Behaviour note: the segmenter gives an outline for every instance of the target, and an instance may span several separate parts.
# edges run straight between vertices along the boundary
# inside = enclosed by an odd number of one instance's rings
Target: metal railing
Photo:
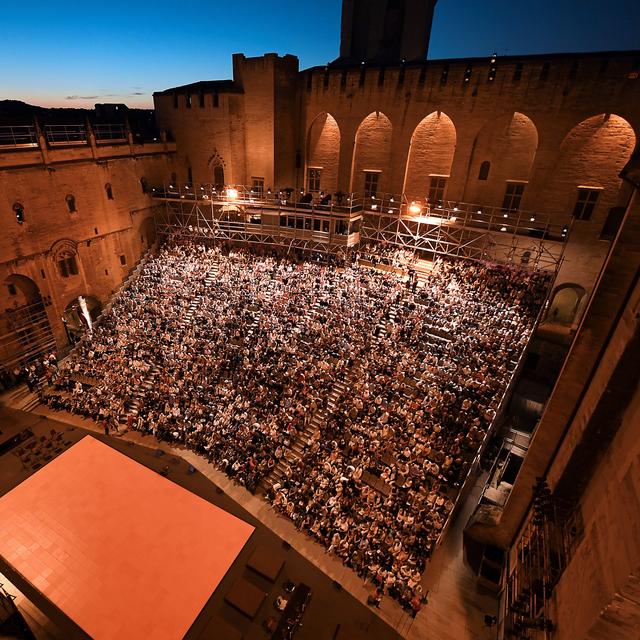
[[[87,128],[83,125],[45,125],[45,134],[48,143],[53,146],[58,145],[63,145],[86,144],[88,141]]]
[[[36,129],[34,126],[27,125],[21,126],[0,126],[0,147],[10,147],[15,148],[34,147],[38,147],[38,141]]]
[[[362,213],[377,215],[383,218],[401,218],[424,226],[464,227],[499,233],[523,235],[535,238],[565,241],[569,230],[569,219],[557,221],[547,214],[531,211],[506,209],[498,207],[452,201],[444,201],[433,204],[426,199],[414,199],[404,194],[381,194],[373,196],[360,193],[338,194],[323,197],[292,189],[276,190],[265,190],[244,185],[230,185],[223,187],[207,184],[195,185],[175,183],[154,187],[151,194],[158,199],[205,201],[222,204],[231,204],[241,207],[264,207],[290,210],[350,214]]]
[[[114,142],[121,142],[127,140],[127,130],[125,124],[96,124],[92,127],[95,137],[97,143]]]

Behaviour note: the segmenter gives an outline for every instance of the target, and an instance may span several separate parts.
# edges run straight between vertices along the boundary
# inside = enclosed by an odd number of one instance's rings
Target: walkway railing
[[[0,126],[0,148],[5,147],[15,148],[30,147],[38,147],[37,133],[34,126]]]

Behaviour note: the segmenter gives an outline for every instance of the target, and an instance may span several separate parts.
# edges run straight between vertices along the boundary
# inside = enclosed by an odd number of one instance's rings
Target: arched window
[[[66,278],[72,275],[78,275],[78,268],[75,254],[70,251],[65,251],[58,254],[57,259],[57,263],[60,274],[62,277]]]
[[[68,210],[70,213],[77,212],[76,203],[75,197],[71,194],[68,194],[65,199],[67,204]]]
[[[216,188],[223,187],[225,183],[224,171],[224,167],[220,164],[214,166],[213,170],[214,180],[214,184]]]
[[[114,199],[112,187],[110,183],[106,183],[105,186],[105,190],[107,197],[110,201]]]
[[[148,183],[146,177],[142,177],[140,180],[141,189],[143,194],[147,194],[149,190]]]
[[[489,173],[490,169],[490,162],[488,161],[483,161],[481,164],[478,177],[478,181],[479,180],[487,181]]]
[[[16,201],[13,206],[13,210],[18,224],[23,224],[25,220],[24,212],[24,208],[22,204]]]

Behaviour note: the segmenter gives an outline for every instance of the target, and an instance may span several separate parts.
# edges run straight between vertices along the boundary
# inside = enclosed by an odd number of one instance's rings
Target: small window
[[[466,84],[470,82],[472,75],[472,68],[471,64],[468,64],[465,70],[465,72],[463,78],[463,82]]]
[[[149,191],[148,182],[146,178],[147,177],[142,177],[140,180],[141,189],[143,194],[147,194]]]
[[[418,82],[420,85],[424,85],[426,81],[426,79],[427,71],[425,66],[421,66],[420,73],[418,78]]]
[[[574,207],[573,214],[574,217],[579,220],[590,220],[598,199],[601,189],[579,188],[576,203]]]
[[[25,220],[24,208],[21,203],[16,202],[13,206],[13,209],[17,223],[19,224],[23,224]]]
[[[297,217],[296,220],[296,229],[303,229],[304,221],[305,220],[301,217]]]
[[[280,216],[279,221],[279,225],[282,227],[286,227],[287,225],[287,220],[286,216]]]
[[[190,165],[187,169],[187,183],[190,187],[193,183],[192,167]]]
[[[205,94],[201,92],[199,95],[199,106],[200,108],[204,108],[205,106]]]
[[[65,199],[67,204],[68,210],[70,213],[77,212],[76,203],[75,197],[71,194],[68,194]]]
[[[174,92],[173,95],[173,107],[177,109],[178,107],[178,94]]]
[[[186,106],[186,108],[191,108],[192,106],[192,96],[189,94],[187,94],[185,98]]]
[[[340,84],[341,90],[345,90],[347,86],[348,74],[347,70],[343,69],[341,73],[341,80]]]
[[[58,266],[59,272],[62,277],[66,278],[72,275],[78,275],[78,270],[77,263],[75,255],[70,252],[65,252],[58,257]]]
[[[359,84],[360,88],[364,87],[366,78],[366,68],[363,62],[360,67]]]
[[[448,78],[448,66],[444,66],[442,69],[441,74],[440,84],[442,85],[446,85]]]
[[[176,185],[177,183],[177,176],[176,172],[172,172],[171,175],[171,185]]]
[[[483,161],[480,167],[478,178],[478,180],[486,181],[488,179],[490,168],[490,161]]]
[[[263,195],[264,191],[265,180],[264,177],[252,177],[252,190],[261,197]]]
[[[314,231],[320,231],[320,219],[317,219],[317,218],[313,220],[313,227]]]
[[[384,86],[385,76],[385,69],[384,67],[380,69],[378,77],[378,86],[380,87]]]
[[[309,192],[319,192],[321,187],[320,188],[321,180],[321,174],[322,170],[319,168],[309,168],[307,174],[307,187]]]
[[[114,199],[112,187],[110,183],[106,183],[108,184],[105,184],[105,190],[107,197],[107,199],[112,200]]]
[[[16,296],[17,294],[17,290],[15,284],[11,283],[10,282],[7,286],[8,290],[10,296]]]
[[[612,241],[615,237],[622,223],[626,211],[625,207],[615,207],[610,209],[607,217],[601,232],[600,239],[603,240]]]
[[[375,197],[378,191],[380,172],[364,171],[364,187],[365,197]]]
[[[322,231],[326,233],[329,233],[330,228],[329,224],[329,220],[322,220]]]
[[[432,176],[430,180],[428,200],[432,205],[442,205],[444,198],[444,194],[446,186],[447,178],[443,176]]]
[[[513,77],[513,82],[518,82],[521,80],[523,68],[523,62],[522,64],[521,62],[516,64]]]
[[[122,266],[126,265],[126,256],[123,254],[119,256],[120,262]]]
[[[327,69],[325,72],[323,78],[323,89],[328,89],[329,87],[329,83],[330,77]]]
[[[219,108],[219,95],[218,93],[214,93],[212,98],[213,102],[213,107],[217,108],[218,106]]]
[[[507,211],[515,212],[519,210],[526,183],[512,182],[508,182],[506,188],[502,208]]]

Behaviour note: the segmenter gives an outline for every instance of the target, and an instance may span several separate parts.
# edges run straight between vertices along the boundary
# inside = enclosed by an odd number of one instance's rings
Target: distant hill
[[[148,124],[154,113],[152,109],[131,109],[123,104],[108,103],[104,104],[96,104],[96,108],[92,109],[57,107],[44,107],[33,105],[17,100],[0,100],[0,125],[32,124],[34,117],[38,118],[39,122],[43,124],[83,124],[87,118],[92,122],[123,122],[127,116],[132,122],[144,122]]]
[[[121,124],[128,123],[136,141],[150,141],[158,139],[160,135],[155,122],[155,113],[153,109],[131,109],[124,104],[110,103],[97,103],[94,109],[72,108],[61,107],[57,108],[42,107],[15,100],[0,100],[0,126],[32,125],[35,118],[41,126],[52,125],[84,125],[87,120],[92,124]]]

